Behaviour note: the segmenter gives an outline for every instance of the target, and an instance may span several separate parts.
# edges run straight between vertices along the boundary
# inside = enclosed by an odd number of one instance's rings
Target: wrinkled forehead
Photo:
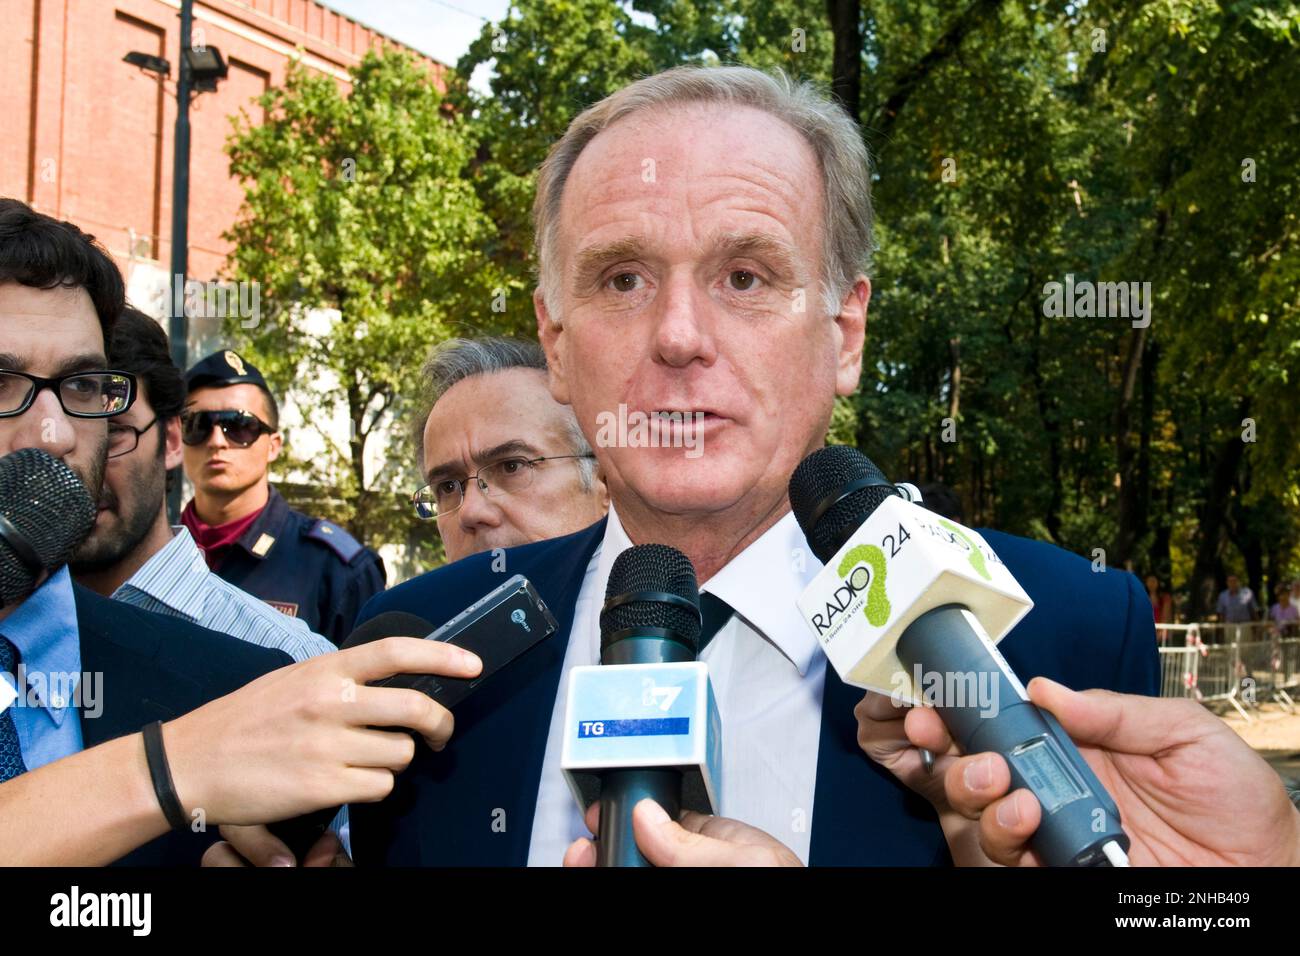
[[[823,211],[823,189],[820,165],[812,147],[799,132],[779,118],[754,107],[723,104],[684,103],[652,108],[624,117],[594,137],[580,153],[564,185],[558,219],[560,245],[567,254],[594,233],[614,231],[650,232],[666,224],[679,225],[693,213],[712,208],[721,219],[722,232],[750,232],[766,228],[795,237],[818,237]]]

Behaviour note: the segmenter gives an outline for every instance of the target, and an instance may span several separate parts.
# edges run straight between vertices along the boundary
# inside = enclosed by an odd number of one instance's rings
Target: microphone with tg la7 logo
[[[596,844],[598,866],[650,866],[636,845],[631,811],[641,799],[652,798],[675,820],[681,808],[716,814],[720,805],[721,726],[705,663],[696,660],[701,619],[694,566],[682,552],[664,545],[648,544],[627,548],[613,561],[601,616],[601,665],[572,668],[569,677],[561,765],[570,788],[583,811],[595,800],[600,800],[600,818]]]
[[[998,752],[1010,767],[1012,789],[1029,788],[1042,806],[1042,821],[1029,843],[1047,865],[1128,865],[1129,838],[1122,830],[1118,808],[1054,716],[1036,707],[995,644],[1032,608],[1032,601],[979,533],[912,503],[856,448],[829,445],[805,457],[790,479],[789,498],[797,520],[816,556],[826,565],[799,598],[798,608],[844,682],[892,696],[896,701],[933,704],[956,743],[965,753]]]

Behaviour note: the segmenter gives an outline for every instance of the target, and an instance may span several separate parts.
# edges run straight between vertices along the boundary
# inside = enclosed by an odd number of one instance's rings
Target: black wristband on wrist
[[[156,721],[145,726],[142,731],[147,761],[155,793],[166,818],[172,830],[184,830],[189,828],[189,819],[180,802],[166,757],[162,733],[162,721]]]

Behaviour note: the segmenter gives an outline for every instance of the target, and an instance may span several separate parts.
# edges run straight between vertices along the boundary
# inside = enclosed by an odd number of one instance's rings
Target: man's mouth
[[[715,419],[719,417],[715,412],[699,409],[657,409],[648,413],[651,419],[667,422],[688,422],[705,421],[711,418]]]

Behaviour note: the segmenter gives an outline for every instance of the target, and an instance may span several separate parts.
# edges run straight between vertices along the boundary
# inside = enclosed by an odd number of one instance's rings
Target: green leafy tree
[[[395,492],[410,487],[414,474],[405,428],[421,394],[418,369],[431,344],[461,332],[505,327],[501,304],[520,292],[488,255],[496,232],[466,174],[478,144],[465,117],[448,108],[429,74],[402,52],[371,53],[350,72],[350,88],[295,65],[282,85],[260,98],[267,120],[255,125],[246,114],[237,117],[227,146],[233,172],[245,186],[245,199],[240,219],[227,236],[236,246],[228,267],[233,278],[261,284],[262,317],[255,329],[230,328],[277,390],[294,398],[308,427],[317,427],[327,442],[327,458],[309,463],[313,474],[341,503],[341,517],[369,540],[401,540],[410,521]],[[349,430],[341,443],[322,425],[340,407]],[[367,450],[387,442],[384,467],[367,470]]]

